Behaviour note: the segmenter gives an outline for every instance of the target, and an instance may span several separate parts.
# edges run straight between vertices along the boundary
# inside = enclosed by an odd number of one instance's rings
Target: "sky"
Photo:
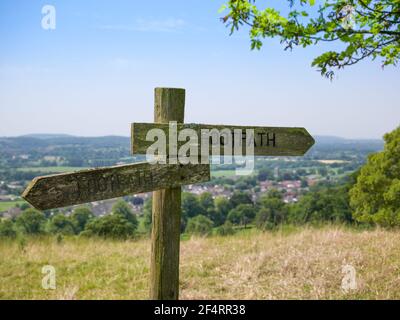
[[[186,89],[185,121],[195,123],[242,125],[304,127],[313,135],[330,135],[351,138],[381,138],[384,133],[392,130],[400,124],[400,71],[398,67],[381,68],[379,61],[366,61],[347,69],[339,71],[333,82],[323,78],[311,65],[312,59],[327,49],[318,47],[285,51],[277,40],[267,40],[261,51],[251,51],[248,31],[244,30],[232,36],[219,19],[223,14],[217,12],[225,0],[154,0],[148,1],[126,0],[54,0],[50,1],[0,0],[0,136],[14,136],[35,133],[60,133],[84,136],[117,135],[129,136],[131,122],[153,122],[154,87],[177,87]],[[55,30],[42,29],[42,7],[51,4],[56,10]],[[275,6],[278,1],[269,1]]]

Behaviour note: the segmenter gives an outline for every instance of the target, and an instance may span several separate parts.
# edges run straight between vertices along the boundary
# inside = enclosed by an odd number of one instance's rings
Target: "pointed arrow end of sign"
[[[314,146],[316,141],[315,140],[313,136],[304,128],[304,132],[307,139],[307,142],[305,146],[306,147],[303,154],[304,155]]]
[[[42,179],[42,177],[36,177],[31,181],[23,192],[21,196],[21,197],[36,209],[40,210],[44,210],[45,209],[41,207],[35,200],[36,197],[33,194],[33,190],[38,181]]]

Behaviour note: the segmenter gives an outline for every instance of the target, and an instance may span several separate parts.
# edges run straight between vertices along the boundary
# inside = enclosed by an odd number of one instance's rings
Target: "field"
[[[343,227],[331,226],[318,229],[305,228],[264,233],[251,229],[233,236],[226,237],[192,238],[181,242],[181,277],[180,282],[181,298],[186,299],[400,299],[400,232],[378,230],[356,231]],[[27,239],[26,243],[17,240],[0,242],[0,299],[115,299],[146,299],[148,295],[150,241],[146,239],[134,241],[118,241],[71,238],[58,242],[53,238]],[[56,268],[57,290],[45,290],[41,288],[42,266],[50,264]],[[349,265],[355,268],[357,288],[346,293],[341,289],[343,265]]]
[[[229,177],[236,176],[236,171],[234,170],[212,170],[211,172],[211,176],[214,178],[225,177]]]
[[[18,204],[22,204],[26,202],[22,200],[17,200],[15,201],[0,201],[0,212],[2,212],[6,211],[11,208],[16,206]]]

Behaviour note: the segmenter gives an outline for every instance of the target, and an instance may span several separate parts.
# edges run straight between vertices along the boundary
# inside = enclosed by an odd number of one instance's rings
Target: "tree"
[[[227,221],[222,225],[220,226],[216,229],[216,234],[221,235],[219,236],[224,236],[231,235],[235,233],[235,231],[231,222]]]
[[[333,69],[338,69],[353,65],[364,59],[381,57],[382,66],[396,65],[400,56],[400,2],[396,0],[342,0],[324,1],[318,8],[314,8],[315,0],[288,0],[288,8],[284,14],[272,7],[261,9],[257,7],[254,0],[230,0],[221,9],[229,11],[221,20],[230,27],[231,34],[246,24],[250,29],[251,49],[261,49],[264,38],[278,38],[287,50],[297,46],[304,47],[315,45],[325,42],[330,43],[338,42],[343,44],[342,50],[328,51],[315,58],[311,65],[317,67],[321,74],[329,78],[333,77]]]
[[[143,205],[144,203],[144,202],[143,198],[139,197],[133,197],[132,202],[134,205]]]
[[[322,167],[318,168],[318,173],[322,176],[326,177],[328,174],[328,169],[325,167]]]
[[[182,194],[182,217],[186,220],[197,215],[204,214],[204,210],[200,204],[199,200],[197,196],[191,193],[186,193],[186,192]]]
[[[43,233],[46,220],[46,219],[43,213],[37,210],[33,209],[25,209],[21,214],[16,220],[17,226],[21,228],[22,232],[33,235],[34,234],[38,234]]]
[[[5,220],[0,220],[0,237],[16,238],[16,232],[14,226],[14,225],[11,219],[3,219]]]
[[[334,186],[325,186],[314,189],[303,196],[298,203],[294,204],[290,207],[288,221],[297,224],[321,222],[325,221],[332,222],[353,222],[349,201],[349,197],[348,192],[350,184]]]
[[[249,193],[241,192],[235,192],[232,196],[229,201],[231,208],[236,208],[238,205],[243,204],[251,204],[252,206],[253,202],[252,199]]]
[[[284,191],[280,191],[280,190],[273,188],[275,189],[271,189],[258,200],[260,201],[258,202],[263,203],[264,200],[271,199],[277,199],[282,200],[284,193]]]
[[[52,217],[52,218],[49,225],[49,231],[54,234],[59,234],[70,235],[74,234],[75,228],[75,226],[72,220],[61,213],[59,213]]]
[[[143,210],[143,217],[144,215],[143,224],[146,231],[151,232],[152,224],[152,198],[149,198],[145,200]]]
[[[214,202],[215,204],[216,216],[219,218],[214,221],[214,222],[216,226],[223,224],[226,220],[228,214],[231,209],[231,206],[229,200],[224,197],[220,196],[216,198]]]
[[[245,229],[247,225],[247,224],[253,220],[255,216],[255,209],[253,205],[247,204],[240,204],[235,208],[230,211],[228,215],[228,219],[231,223],[236,224],[244,225]]]
[[[400,126],[392,132],[384,136],[385,146],[383,151],[369,156],[367,163],[362,167],[356,183],[350,191],[350,202],[354,212],[353,216],[357,221],[371,223],[376,223],[385,226],[396,226],[400,225]]]
[[[71,220],[73,224],[75,229],[75,233],[79,234],[81,232],[85,229],[86,224],[92,219],[94,218],[94,216],[92,212],[89,208],[85,207],[77,207],[73,212],[71,216]]]
[[[25,202],[23,203],[18,207],[23,211],[27,209],[31,208],[31,206],[27,203]]]
[[[133,225],[136,230],[138,223],[136,216],[133,213],[129,205],[123,200],[119,200],[113,205],[112,209],[112,213],[115,215],[120,215]]]
[[[263,201],[262,207],[260,209],[257,213],[255,221],[257,226],[261,228],[271,228],[283,223],[286,219],[287,213],[287,209],[285,203],[280,199],[274,198],[270,198]]]
[[[287,208],[285,204],[282,199],[282,194],[279,190],[271,189],[266,195],[262,196],[258,202],[260,208],[257,213],[255,219],[255,223],[258,228],[263,229],[271,229],[284,222],[286,218],[287,214]]]
[[[213,225],[213,223],[210,219],[203,215],[198,215],[194,217],[189,219],[186,227],[186,231],[187,233],[203,235],[207,235],[211,233]]]
[[[260,169],[258,174],[257,177],[258,181],[260,181],[273,180],[274,178],[273,172],[270,170],[264,169]]]
[[[214,209],[214,200],[210,192],[205,192],[201,194],[199,198],[199,203],[204,212],[207,212],[213,209]]]
[[[225,217],[220,215],[222,213],[216,210],[215,202],[213,198],[211,193],[207,192],[201,194],[199,198],[199,202],[203,212],[202,213],[212,221],[215,226],[218,226],[225,222]]]
[[[82,235],[88,236],[92,236],[94,235],[107,238],[114,238],[125,239],[131,237],[135,234],[135,226],[120,214],[111,214],[103,217],[91,220],[87,225]]]

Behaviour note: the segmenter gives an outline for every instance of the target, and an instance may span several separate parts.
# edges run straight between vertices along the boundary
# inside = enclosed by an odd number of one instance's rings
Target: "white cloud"
[[[97,28],[102,30],[123,31],[128,31],[149,32],[171,32],[176,31],[180,29],[185,25],[185,21],[183,19],[175,18],[169,18],[161,20],[157,19],[143,19],[141,18],[136,20],[134,24],[130,25],[125,25],[121,24],[117,25],[104,25]]]

